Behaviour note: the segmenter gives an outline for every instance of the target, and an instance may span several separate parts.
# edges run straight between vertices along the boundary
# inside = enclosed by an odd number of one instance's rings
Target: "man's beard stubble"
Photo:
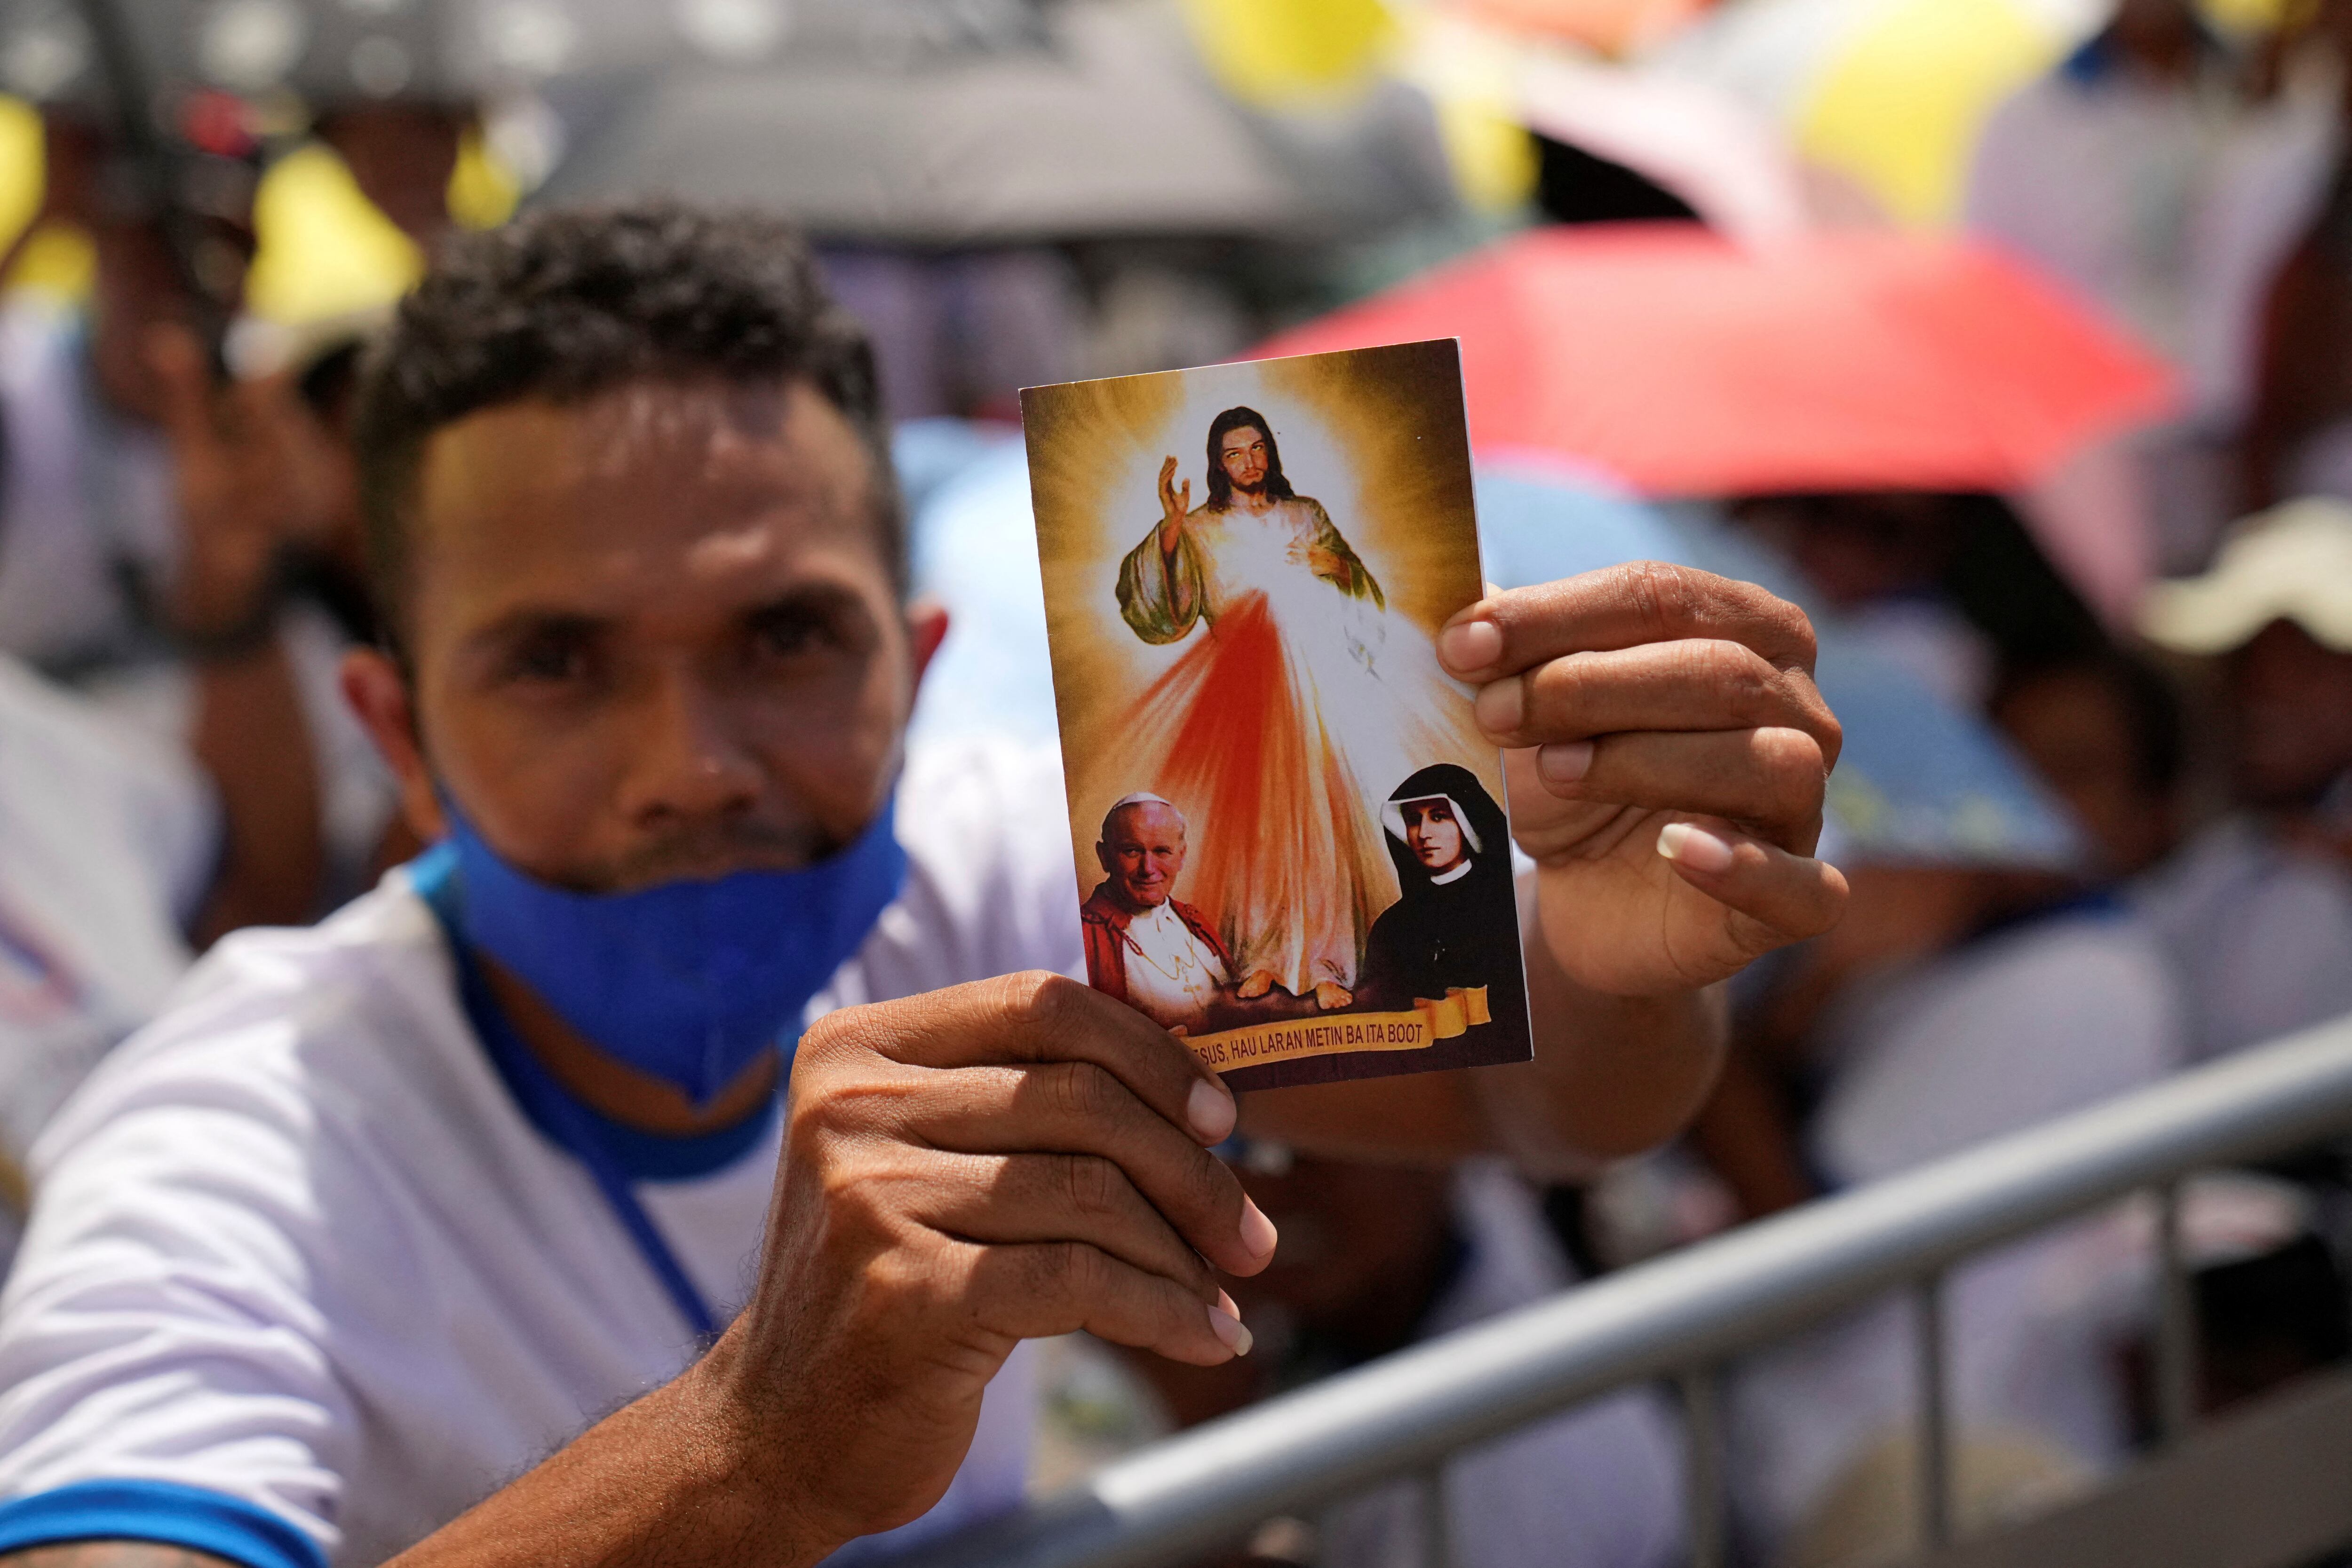
[[[632,892],[675,882],[714,881],[740,870],[791,871],[802,869],[841,851],[847,843],[811,821],[787,828],[748,818],[722,818],[682,826],[598,869],[596,892]]]
[[[744,817],[725,817],[682,825],[606,862],[575,863],[552,871],[526,867],[518,868],[565,891],[588,895],[618,895],[636,893],[669,883],[712,882],[743,871],[789,872],[803,869],[844,849],[847,843],[812,822],[786,828]]]

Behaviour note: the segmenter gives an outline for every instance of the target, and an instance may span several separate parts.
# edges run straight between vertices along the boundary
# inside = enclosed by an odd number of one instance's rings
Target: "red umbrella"
[[[1694,225],[1636,225],[1532,230],[1283,335],[1256,350],[1266,357],[1445,336],[1461,337],[1471,432],[1481,448],[1538,448],[1591,463],[1649,496],[1718,496],[1808,490],[2015,490],[2043,481],[2086,444],[2163,415],[2175,401],[2173,372],[2085,306],[2006,256],[1967,241],[1880,231],[1830,231],[1784,246],[1743,249]]]

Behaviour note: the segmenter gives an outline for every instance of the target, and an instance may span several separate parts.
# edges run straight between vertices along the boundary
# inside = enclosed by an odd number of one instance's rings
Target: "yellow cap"
[[[2187,653],[2215,654],[2242,646],[2273,620],[2289,619],[2326,648],[2352,653],[2352,502],[2332,497],[2303,497],[2246,518],[2236,527],[2210,571],[2197,578],[2163,581],[2150,590],[2138,616],[2141,632],[2158,645]]]

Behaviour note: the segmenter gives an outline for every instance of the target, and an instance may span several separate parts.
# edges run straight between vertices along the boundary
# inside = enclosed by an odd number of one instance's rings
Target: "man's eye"
[[[752,635],[757,651],[769,657],[793,658],[837,647],[840,640],[825,617],[781,611],[758,617],[753,623]]]
[[[535,684],[568,684],[584,679],[591,672],[591,652],[580,639],[565,635],[531,638],[515,649],[507,663],[506,675],[511,680]]]

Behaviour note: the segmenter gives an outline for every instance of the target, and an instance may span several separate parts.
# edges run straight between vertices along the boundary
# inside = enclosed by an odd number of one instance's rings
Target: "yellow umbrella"
[[[247,309],[263,319],[292,327],[361,314],[390,305],[421,276],[423,262],[415,246],[365,197],[339,157],[315,143],[279,159],[265,176],[255,201],[255,225],[258,246],[247,286]]]
[[[1956,217],[1970,158],[1983,122],[2001,99],[2057,63],[2098,20],[2099,0],[1736,0],[1713,11],[1648,57],[1649,64],[1732,92],[1785,128],[1792,145],[1807,162],[1840,175],[1892,217],[1910,224],[1937,224]]]
[[[1946,221],[1956,214],[1972,152],[1984,120],[2002,99],[2054,65],[2077,40],[2014,0],[1893,0],[1872,8],[1863,24],[1825,65],[1793,123],[1797,145],[1808,160],[1852,178],[1897,219],[1916,224]]]
[[[1240,101],[1259,108],[1289,108],[1305,101],[1350,95],[1369,86],[1380,74],[1397,25],[1384,0],[1183,0],[1182,11],[1194,45],[1219,84]]]
[[[19,98],[0,96],[0,256],[14,256],[3,285],[8,287],[36,291],[67,300],[77,299],[88,291],[94,265],[89,245],[79,234],[55,226],[26,238],[24,232],[37,214],[44,192],[44,154],[42,131],[37,112]]]

